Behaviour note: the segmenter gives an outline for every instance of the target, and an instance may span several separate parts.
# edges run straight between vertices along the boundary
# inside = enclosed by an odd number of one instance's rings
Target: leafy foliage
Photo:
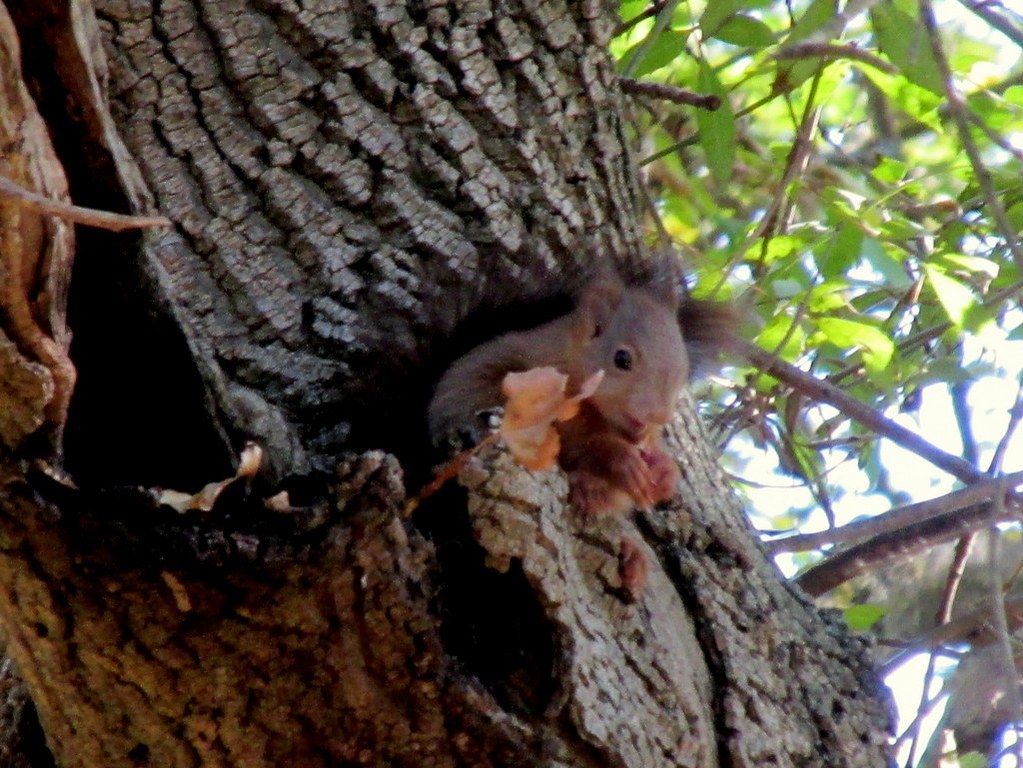
[[[624,75],[722,97],[722,107],[714,111],[638,96],[630,104],[649,207],[651,239],[669,240],[683,255],[697,295],[736,298],[751,316],[750,336],[769,356],[795,367],[787,374],[737,367],[731,384],[713,383],[707,415],[756,524],[766,531],[793,532],[833,525],[835,537],[809,554],[787,554],[782,563],[795,570],[827,562],[848,543],[843,524],[876,513],[879,520],[910,502],[1023,468],[1023,442],[1013,431],[1023,416],[1019,384],[1023,359],[1023,57],[1023,17],[1012,3],[936,0],[839,3],[829,0],[719,0],[703,2],[629,0],[621,3],[621,27],[613,45]],[[924,542],[908,523],[860,538],[872,578],[831,594],[855,626],[909,634],[899,641],[923,649],[930,626],[899,624],[897,602],[876,609],[856,591],[893,592],[874,563],[892,559],[884,547],[899,539],[901,560],[973,532],[930,520],[940,533]],[[953,605],[957,582],[947,556],[939,570],[918,577],[938,581],[930,615],[948,616],[978,608],[967,589]],[[800,384],[800,376],[826,381],[877,415],[872,427],[835,400],[825,401]],[[986,497],[991,511],[974,529],[1019,515],[1020,497]],[[910,728],[902,739],[906,765],[919,758],[918,731]],[[1013,569],[976,564],[993,579]],[[941,454],[951,454],[953,471],[936,469]],[[913,444],[899,436],[900,427],[923,436]],[[771,542],[776,553],[797,552],[798,546]],[[941,512],[955,520],[950,501]]]

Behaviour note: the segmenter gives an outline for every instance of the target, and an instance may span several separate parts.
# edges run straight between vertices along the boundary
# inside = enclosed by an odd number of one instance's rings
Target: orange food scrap
[[[580,402],[594,394],[605,372],[599,371],[584,382],[574,396],[564,394],[569,377],[552,367],[539,367],[524,372],[507,374],[502,383],[502,390],[507,399],[501,433],[513,456],[526,468],[535,471],[548,469],[553,466],[560,450],[560,438],[554,426],[554,422],[572,419],[578,412]]]

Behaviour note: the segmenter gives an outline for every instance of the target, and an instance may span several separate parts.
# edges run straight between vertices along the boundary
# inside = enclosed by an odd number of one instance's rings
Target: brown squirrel
[[[552,365],[568,376],[567,391],[576,392],[584,381],[601,369],[605,373],[595,393],[583,402],[578,416],[557,425],[562,445],[557,461],[569,477],[571,503],[585,515],[627,510],[635,504],[644,507],[673,496],[680,475],[674,460],[664,450],[660,431],[671,420],[679,394],[690,377],[690,363],[682,332],[692,330],[695,343],[689,354],[703,358],[733,317],[726,305],[709,302],[680,301],[672,286],[626,287],[617,277],[601,276],[591,281],[570,313],[531,330],[508,333],[482,344],[454,362],[438,382],[428,411],[429,429],[435,441],[473,423],[479,413],[503,404],[501,383],[507,373]]]

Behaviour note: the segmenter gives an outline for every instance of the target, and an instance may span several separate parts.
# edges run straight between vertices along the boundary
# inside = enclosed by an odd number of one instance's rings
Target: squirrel
[[[439,380],[428,409],[428,426],[435,443],[460,429],[474,427],[478,414],[503,404],[501,384],[506,374],[550,365],[568,376],[568,392],[577,391],[583,382],[602,368],[605,374],[593,396],[583,401],[579,414],[557,425],[562,446],[557,462],[568,475],[571,504],[585,515],[627,511],[635,505],[646,507],[673,496],[680,476],[676,463],[665,450],[660,433],[673,416],[678,395],[689,380],[691,367],[704,368],[734,323],[734,314],[726,303],[680,299],[672,285],[655,283],[647,286],[627,286],[616,276],[600,275],[590,280],[570,313],[530,330],[511,332],[485,342],[454,362]]]

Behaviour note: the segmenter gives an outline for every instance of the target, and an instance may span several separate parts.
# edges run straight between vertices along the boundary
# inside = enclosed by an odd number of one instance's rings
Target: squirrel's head
[[[636,287],[626,287],[614,279],[598,279],[589,286],[580,300],[577,312],[578,328],[575,340],[580,346],[583,369],[578,374],[588,376],[603,368],[605,376],[590,402],[617,432],[627,440],[637,443],[671,420],[679,394],[689,378],[689,363],[679,324],[679,303],[677,297],[661,291]]]

